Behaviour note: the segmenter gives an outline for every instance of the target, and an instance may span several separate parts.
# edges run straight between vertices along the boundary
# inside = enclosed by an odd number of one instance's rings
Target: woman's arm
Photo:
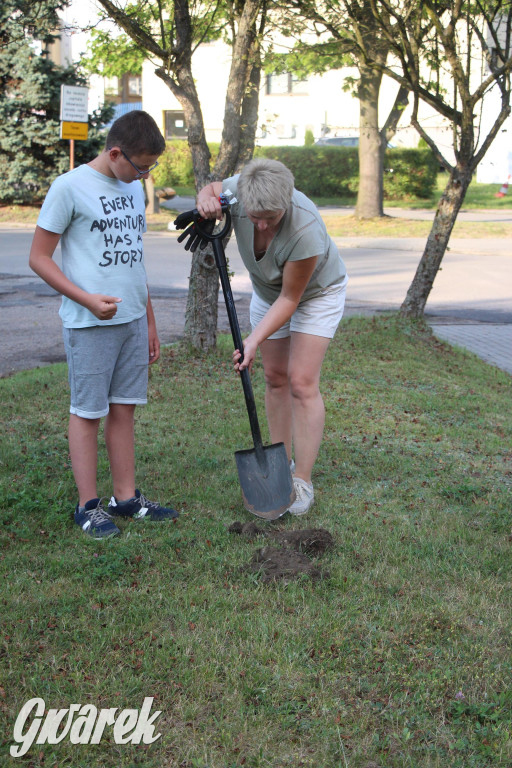
[[[317,255],[300,261],[287,262],[284,267],[282,288],[279,296],[270,308],[264,317],[244,342],[244,359],[242,363],[238,363],[241,356],[238,349],[232,354],[236,370],[242,370],[247,367],[252,367],[258,346],[289,320],[295,311],[314,271],[317,261]]]
[[[212,182],[201,189],[197,196],[197,208],[203,217],[209,219],[213,218],[220,219],[222,218],[222,211],[219,198],[222,193],[222,182]]]

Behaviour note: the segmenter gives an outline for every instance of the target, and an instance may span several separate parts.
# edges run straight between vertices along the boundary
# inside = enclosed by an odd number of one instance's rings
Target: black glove
[[[188,239],[184,246],[186,251],[190,250],[193,254],[199,245],[202,251],[207,245],[209,241],[204,237],[196,222],[194,222],[183,231],[177,239],[179,243],[183,242],[187,237]],[[202,230],[208,234],[212,233],[215,226],[215,219],[209,220],[202,220],[200,225]],[[180,214],[174,222],[176,227],[179,228],[177,222],[180,216],[185,216],[188,214]]]
[[[174,221],[175,229],[183,229],[193,222],[196,221],[199,215],[197,209],[196,209],[180,213]]]

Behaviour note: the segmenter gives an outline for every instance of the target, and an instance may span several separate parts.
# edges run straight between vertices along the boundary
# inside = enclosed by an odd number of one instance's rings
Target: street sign
[[[61,124],[61,139],[67,139],[86,140],[88,136],[88,124],[81,122],[67,122],[63,121]]]
[[[71,86],[61,85],[61,109],[60,120],[64,122],[79,123],[88,123],[88,88],[84,87]]]
[[[60,116],[61,124],[60,133],[61,139],[70,139],[70,169],[74,169],[74,144],[75,140],[86,140],[88,136],[88,88],[84,87],[61,85],[61,92]]]

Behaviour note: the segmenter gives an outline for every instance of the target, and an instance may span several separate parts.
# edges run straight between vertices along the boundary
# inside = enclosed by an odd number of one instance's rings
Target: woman
[[[347,277],[344,264],[314,204],[294,187],[294,176],[281,162],[268,159],[254,159],[237,176],[207,185],[198,193],[197,208],[204,218],[221,218],[220,193],[233,200],[231,211],[239,252],[250,275],[253,287],[250,312],[252,331],[244,341],[243,358],[238,349],[233,354],[236,371],[252,367],[258,346],[261,352],[266,382],[265,405],[272,443],[284,442],[292,468],[296,498],[288,511],[296,515],[305,514],[313,504],[314,494],[311,475],[323,434],[325,414],[319,387],[320,373],[325,354],[343,314]],[[292,445],[296,461],[292,461]]]

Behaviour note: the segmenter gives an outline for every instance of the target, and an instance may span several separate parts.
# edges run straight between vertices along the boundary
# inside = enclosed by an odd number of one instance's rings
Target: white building
[[[257,143],[261,145],[303,145],[306,131],[310,129],[316,139],[325,134],[326,126],[329,136],[357,136],[359,131],[359,103],[352,94],[343,90],[346,77],[358,77],[356,68],[345,68],[310,77],[302,82],[290,74],[264,76],[260,91]],[[208,141],[219,142],[222,134],[226,91],[230,64],[230,49],[221,42],[213,42],[200,47],[193,57],[193,68]],[[186,138],[186,129],[181,105],[163,81],[154,74],[154,66],[148,61],[144,64],[142,79],[143,108],[150,113],[162,128],[165,138]],[[404,123],[394,140],[397,145],[417,146],[418,134]],[[384,117],[396,90],[395,84],[387,79],[381,90],[381,112]]]
[[[347,77],[358,78],[357,69],[349,67],[312,76],[303,82],[290,74],[263,76],[260,94],[259,121],[257,139],[258,145],[303,145],[306,131],[310,130],[316,139],[326,134],[330,136],[357,136],[359,131],[359,104],[357,98],[343,88]],[[208,141],[219,142],[222,134],[225,100],[230,64],[230,48],[219,41],[201,45],[193,57],[193,68]],[[154,117],[166,139],[178,138],[186,139],[187,133],[182,107],[165,83],[154,74],[155,65],[146,60],[141,77],[134,77],[124,83],[123,94],[130,90],[129,101],[142,107]],[[77,60],[87,47],[87,34],[78,31],[98,16],[94,0],[76,0],[64,12],[64,29],[61,42],[63,61]],[[510,117],[478,168],[477,180],[500,184],[512,170],[512,155],[507,147],[512,133],[512,119]],[[451,126],[432,108],[422,104],[419,120],[451,163],[453,157]],[[418,147],[419,135],[410,125],[410,106],[404,112],[393,141],[396,146]],[[487,95],[481,118],[481,133],[485,135],[499,108],[498,88],[494,88]],[[104,78],[93,76],[90,83],[89,101],[91,111],[104,101],[112,84]],[[385,76],[380,93],[379,114],[384,121],[393,102],[398,85]]]

